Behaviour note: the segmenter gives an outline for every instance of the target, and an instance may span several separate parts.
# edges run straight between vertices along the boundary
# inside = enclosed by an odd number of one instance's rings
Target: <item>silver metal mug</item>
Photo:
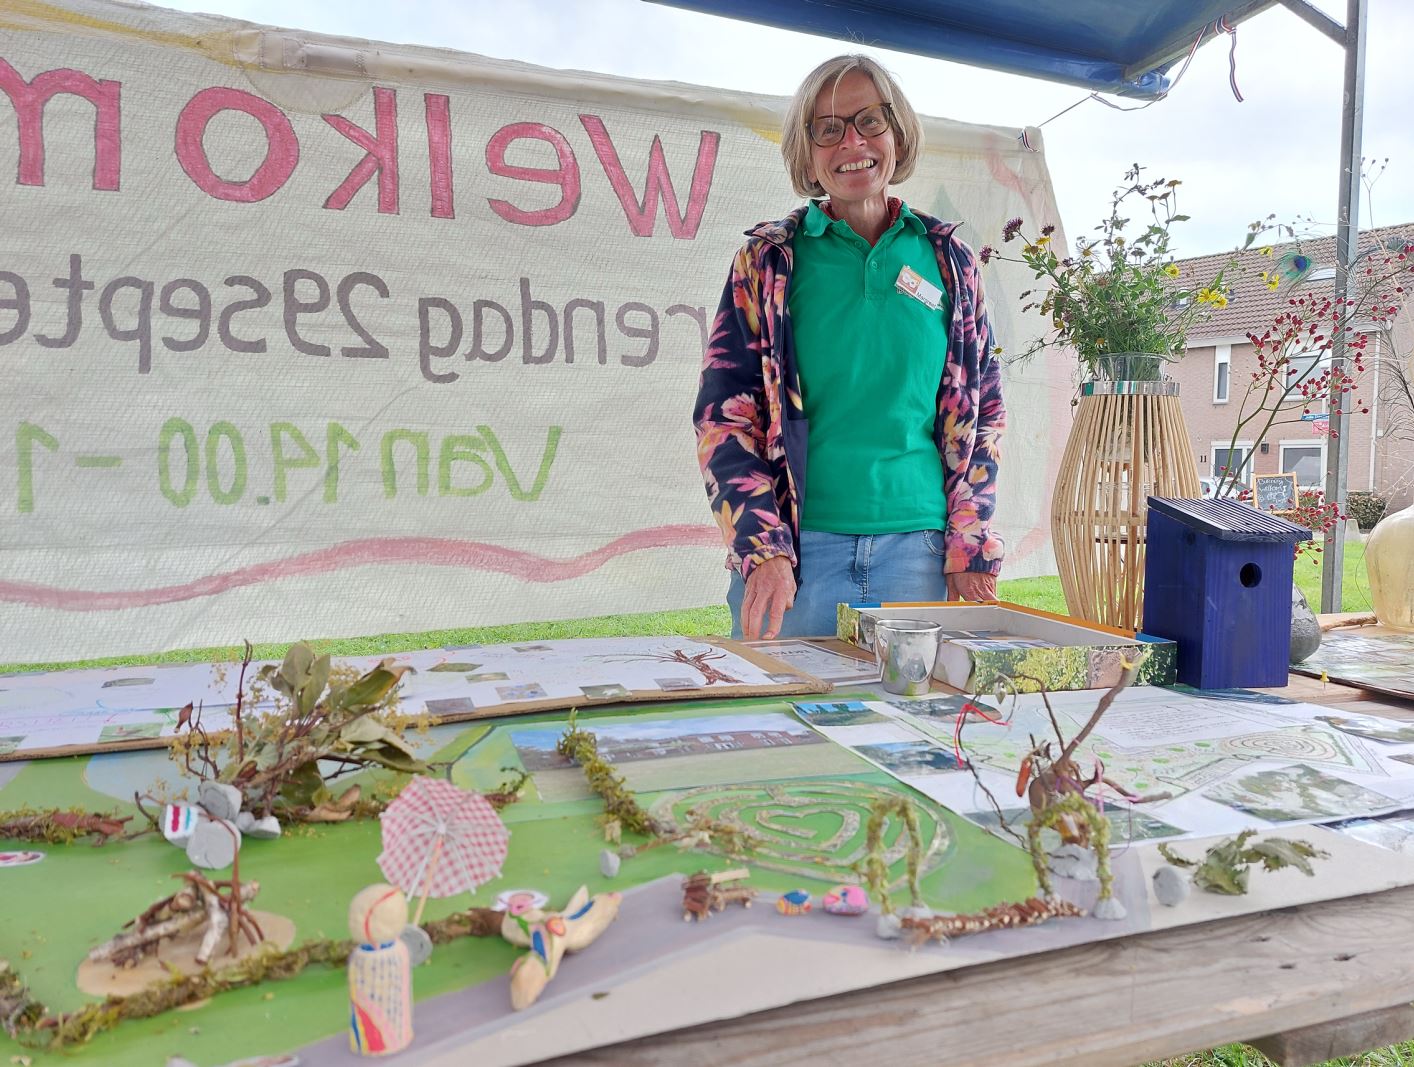
[[[874,633],[874,649],[877,661],[881,667],[883,688],[890,693],[911,696],[925,695],[930,689],[931,675],[937,656],[941,628],[940,624],[904,619],[888,620],[877,620]]]

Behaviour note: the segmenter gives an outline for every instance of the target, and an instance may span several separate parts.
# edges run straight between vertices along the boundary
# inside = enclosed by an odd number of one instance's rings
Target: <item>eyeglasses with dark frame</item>
[[[808,137],[817,147],[831,147],[843,140],[847,127],[853,125],[862,138],[874,138],[895,127],[892,105],[885,102],[868,106],[849,116],[826,115],[806,122],[805,126]]]

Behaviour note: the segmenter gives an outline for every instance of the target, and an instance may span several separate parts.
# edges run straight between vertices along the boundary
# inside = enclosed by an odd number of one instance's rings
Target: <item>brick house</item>
[[[1292,402],[1290,420],[1282,416],[1255,450],[1254,433],[1243,434],[1229,453],[1243,394],[1259,364],[1247,333],[1262,334],[1295,293],[1334,287],[1335,239],[1331,237],[1301,242],[1300,251],[1310,256],[1316,266],[1293,288],[1284,282],[1272,292],[1257,273],[1296,245],[1274,245],[1271,259],[1262,256],[1262,266],[1224,278],[1225,287],[1232,282],[1228,305],[1191,330],[1187,350],[1169,373],[1181,385],[1181,401],[1201,478],[1216,477],[1226,465],[1242,464],[1244,483],[1255,473],[1295,472],[1301,487],[1324,487],[1328,422],[1318,420],[1326,404],[1312,404],[1309,421],[1300,421],[1304,404]],[[1391,512],[1414,501],[1414,412],[1407,389],[1414,374],[1414,309],[1405,309],[1392,330],[1370,332],[1366,373],[1356,392],[1370,412],[1351,410],[1347,491],[1372,489],[1387,498]],[[1397,243],[1414,244],[1414,223],[1361,232],[1359,252],[1379,253]],[[1206,283],[1228,261],[1228,253],[1177,261],[1186,282]],[[1288,374],[1319,373],[1315,357],[1307,362],[1294,357]]]

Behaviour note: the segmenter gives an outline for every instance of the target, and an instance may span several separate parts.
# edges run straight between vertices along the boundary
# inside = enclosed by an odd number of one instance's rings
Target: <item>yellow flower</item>
[[[1003,347],[999,345],[995,345],[992,349],[992,355],[998,357],[1002,356],[1004,351]]]
[[[1171,278],[1177,278],[1180,274],[1180,269],[1175,265],[1177,264],[1169,263],[1163,269],[1163,273]]]
[[[1195,294],[1195,299],[1200,303],[1207,304],[1217,309],[1221,309],[1227,306],[1228,299],[1222,290],[1204,287]]]
[[[1267,289],[1274,291],[1278,288],[1280,281],[1280,277],[1273,273],[1266,281]]]
[[[1085,258],[1089,258],[1093,256],[1093,250],[1089,245],[1081,249],[1081,256]]]
[[[1268,257],[1272,256],[1273,252],[1273,248],[1270,246],[1266,246],[1260,249],[1260,254],[1264,256]]]
[[[1215,308],[1220,310],[1226,307],[1229,302],[1228,297],[1220,291],[1214,291],[1212,303]]]
[[[1038,247],[1043,247],[1050,243],[1051,238],[1048,236],[1041,236],[1036,239],[1035,244]]]

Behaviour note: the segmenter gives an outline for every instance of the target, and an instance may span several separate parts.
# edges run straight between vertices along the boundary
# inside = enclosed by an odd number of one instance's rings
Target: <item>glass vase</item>
[[[1171,354],[1136,352],[1119,352],[1095,356],[1092,361],[1092,379],[1099,381],[1122,382],[1166,381],[1168,365],[1176,361],[1177,357]]]

